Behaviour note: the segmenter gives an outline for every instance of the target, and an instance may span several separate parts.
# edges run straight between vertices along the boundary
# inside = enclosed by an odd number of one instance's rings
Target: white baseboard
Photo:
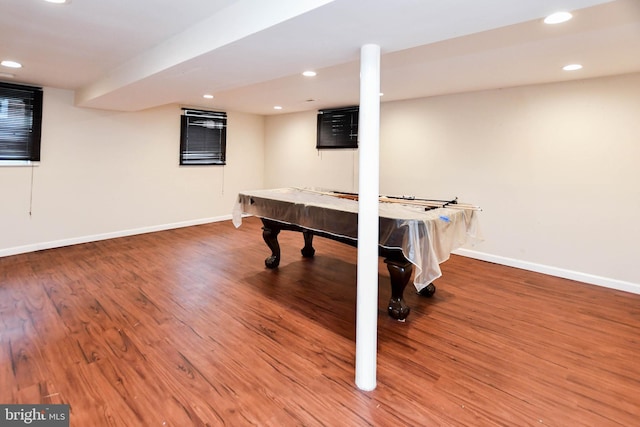
[[[529,262],[475,251],[463,248],[452,252],[455,254],[467,257],[526,270],[545,274],[609,288],[628,292],[636,294],[640,294],[640,284],[633,283],[585,273]]]
[[[0,257],[3,257],[42,250],[50,249],[79,244],[134,235],[185,227],[221,221],[230,220],[232,215],[225,215],[223,216],[207,218],[145,227],[100,234],[83,236],[53,241],[37,243],[4,249],[0,249]]]

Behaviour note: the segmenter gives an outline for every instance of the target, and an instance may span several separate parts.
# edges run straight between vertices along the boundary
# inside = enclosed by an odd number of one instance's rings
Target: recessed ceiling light
[[[309,71],[304,71],[302,74],[307,77],[313,77],[317,75],[318,74],[314,71],[308,70]]]
[[[572,71],[579,70],[583,68],[581,64],[571,64],[563,67],[563,70],[568,71]]]
[[[273,108],[276,110],[282,110],[283,107],[281,106],[274,106]]]
[[[213,95],[209,94],[205,94],[204,93],[203,98],[209,99],[213,99],[214,97]]]
[[[71,0],[44,0],[47,2],[57,4],[67,4],[71,2]]]
[[[544,19],[544,23],[549,24],[556,24],[565,22],[571,19],[572,18],[572,14],[568,12],[562,11],[561,12],[557,12],[552,14],[548,16]]]
[[[0,62],[0,65],[10,68],[20,68],[23,66],[19,63],[11,60],[4,60]]]

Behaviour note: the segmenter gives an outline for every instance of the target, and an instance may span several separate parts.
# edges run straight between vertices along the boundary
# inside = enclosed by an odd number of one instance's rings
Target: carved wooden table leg
[[[315,250],[312,245],[313,243],[313,236],[314,236],[312,232],[307,230],[302,230],[304,241],[305,246],[302,248],[301,252],[303,257],[307,258],[311,258],[315,255]]]
[[[272,255],[265,259],[265,266],[268,268],[273,269],[278,267],[280,260],[280,247],[278,241],[278,235],[281,230],[276,223],[263,218],[262,220],[263,224],[262,231],[263,229],[263,238],[268,247],[271,249]]]
[[[436,291],[436,286],[432,283],[430,283],[419,291],[418,292],[419,295],[429,298],[433,296]]]
[[[413,266],[409,261],[390,258],[386,258],[385,261],[390,275],[391,289],[391,296],[388,307],[388,313],[391,317],[400,321],[404,321],[410,312],[410,308],[405,303],[403,297],[404,290],[411,277]]]

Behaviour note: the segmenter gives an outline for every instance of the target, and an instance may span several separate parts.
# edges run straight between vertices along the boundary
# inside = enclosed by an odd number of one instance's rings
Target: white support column
[[[378,296],[379,187],[379,126],[380,104],[380,46],[369,44],[361,47],[360,92],[359,121],[358,129],[359,139],[359,199],[357,265],[357,297],[355,381],[358,388],[367,392],[376,388],[377,334]]]

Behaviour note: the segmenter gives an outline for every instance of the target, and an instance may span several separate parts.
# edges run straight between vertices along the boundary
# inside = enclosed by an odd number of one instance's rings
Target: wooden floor
[[[640,296],[455,256],[442,265],[444,274],[432,299],[422,298],[407,288],[406,299],[413,310],[404,324],[387,317],[386,304],[390,293],[385,265],[380,263],[378,386],[373,392],[360,391],[354,386],[356,250],[321,237],[315,240],[316,258],[301,258],[302,235],[290,232],[281,233],[283,259],[279,270],[265,270],[263,260],[268,254],[257,218],[247,218],[238,230],[224,222],[0,258],[0,403],[69,403],[72,426],[497,426],[632,426],[640,423]]]

